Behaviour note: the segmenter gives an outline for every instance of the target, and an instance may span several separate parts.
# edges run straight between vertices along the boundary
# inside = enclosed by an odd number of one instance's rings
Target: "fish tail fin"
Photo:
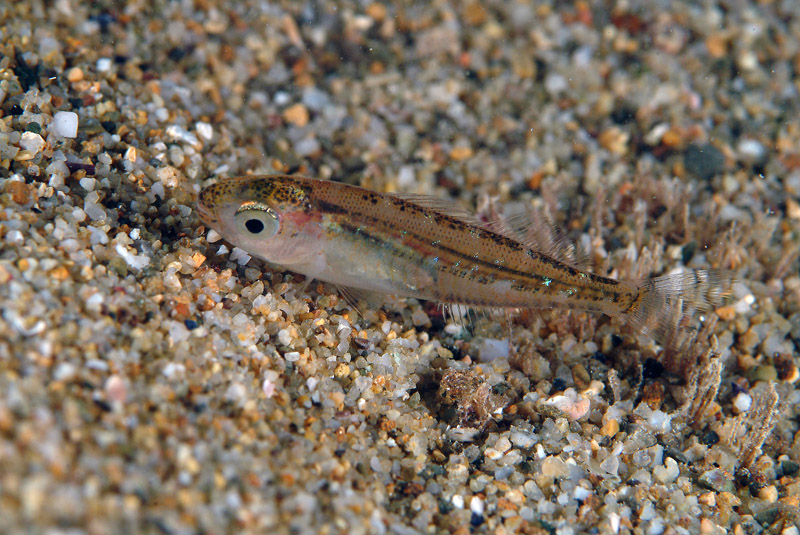
[[[620,315],[637,327],[653,335],[659,342],[663,342],[684,316],[709,311],[723,304],[730,295],[733,278],[730,272],[722,270],[691,270],[685,272],[629,282],[633,286],[638,289],[638,295],[628,309]]]

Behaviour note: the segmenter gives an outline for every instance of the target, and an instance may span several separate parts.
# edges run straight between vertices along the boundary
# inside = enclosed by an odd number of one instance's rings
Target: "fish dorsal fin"
[[[405,193],[392,193],[390,195],[416,205],[448,216],[468,224],[483,227],[483,223],[470,211],[456,201],[421,194]]]
[[[544,254],[567,265],[581,269],[585,269],[589,264],[589,256],[586,251],[577,248],[562,230],[558,228],[544,212],[537,210],[528,210],[510,217],[504,217],[497,211],[495,199],[485,197],[481,202],[478,218],[482,223],[483,227],[520,242],[531,249]]]
[[[481,198],[478,214],[474,214],[455,201],[420,194],[394,193],[391,195],[422,207],[448,216],[468,224],[483,228],[517,241],[534,250],[565,264],[581,269],[588,265],[589,256],[584,251],[577,249],[561,230],[557,228],[545,214],[539,211],[528,211],[505,219],[496,208],[496,200],[488,196]]]

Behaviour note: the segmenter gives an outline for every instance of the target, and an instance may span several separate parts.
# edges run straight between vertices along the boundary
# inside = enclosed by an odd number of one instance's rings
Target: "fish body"
[[[676,304],[707,308],[719,297],[721,278],[715,271],[690,271],[679,275],[633,281],[621,281],[584,271],[535,248],[513,233],[500,230],[430,197],[385,194],[337,182],[292,176],[274,175],[225,179],[202,190],[197,207],[201,219],[231,243],[260,258],[306,276],[350,288],[468,306],[515,309],[526,308],[559,308],[598,311],[613,316],[622,316],[645,328]]]

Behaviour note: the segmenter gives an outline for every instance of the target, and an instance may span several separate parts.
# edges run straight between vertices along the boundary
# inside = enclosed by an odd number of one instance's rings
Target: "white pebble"
[[[206,141],[211,141],[213,134],[213,127],[208,123],[200,121],[196,125],[196,131],[200,138]]]
[[[21,148],[34,154],[38,153],[46,144],[45,140],[37,133],[25,131],[22,135],[20,142]]]
[[[72,379],[76,374],[77,370],[76,366],[70,363],[64,362],[58,365],[55,370],[53,376],[55,380],[60,381],[68,381]]]
[[[298,352],[288,352],[284,354],[284,359],[288,362],[294,362],[298,361],[300,357],[300,353]]]
[[[139,270],[145,267],[150,263],[150,259],[144,255],[137,255],[130,253],[126,247],[120,243],[114,248],[117,252],[130,267]]]
[[[275,393],[275,384],[268,379],[264,379],[262,386],[262,391],[265,395],[267,399],[271,398]]]
[[[752,139],[743,139],[738,144],[737,148],[741,159],[750,162],[756,162],[762,160],[766,153],[766,150],[760,142]]]
[[[648,423],[655,431],[662,432],[669,432],[671,429],[671,417],[665,413],[657,410],[658,411],[653,411],[648,419]]]
[[[675,460],[669,457],[665,461],[664,466],[656,466],[653,470],[653,475],[656,480],[664,484],[673,482],[680,474],[680,470]]]
[[[161,198],[165,198],[165,190],[163,184],[160,182],[154,182],[156,183],[152,184],[151,189],[152,193]]]
[[[68,168],[63,160],[55,160],[48,165],[45,170],[46,174],[56,175],[61,177],[65,177],[71,175]]]
[[[490,362],[500,358],[504,359],[508,358],[510,349],[508,339],[497,339],[483,338],[473,344],[477,349],[479,360],[482,362]]]
[[[208,231],[207,238],[207,242],[210,243],[214,243],[222,239],[222,237],[219,233],[212,229]]]
[[[84,210],[87,215],[91,220],[96,221],[105,221],[107,217],[107,213],[102,205],[96,203],[92,203],[86,202],[84,205]]]
[[[559,74],[551,74],[546,77],[544,84],[546,91],[552,95],[558,94],[568,89],[568,83],[565,77],[564,77]]]
[[[311,155],[315,153],[320,150],[320,144],[318,140],[314,137],[307,137],[295,143],[294,148],[294,152],[299,156],[303,157]]]
[[[306,381],[306,382],[309,392],[313,392],[319,382],[319,379],[315,377],[309,377]]]
[[[477,496],[473,496],[470,501],[470,510],[474,513],[481,516],[484,512],[484,501]]]
[[[464,500],[463,496],[456,494],[451,499],[451,501],[455,507],[459,509],[463,509],[464,505]]]
[[[162,371],[163,375],[169,379],[174,379],[182,376],[185,371],[185,366],[182,364],[172,362],[168,362],[164,367]]]
[[[99,58],[96,63],[96,68],[98,72],[107,72],[111,70],[113,64],[111,58]]]
[[[71,218],[77,223],[83,222],[86,218],[86,213],[79,207],[75,207],[71,213]]]
[[[238,382],[232,382],[226,391],[224,395],[225,399],[236,403],[240,403],[245,400],[247,396],[247,392],[246,387],[242,384]]]
[[[21,245],[24,241],[24,237],[21,231],[15,229],[8,232],[5,237],[5,241],[10,244],[17,245]]]
[[[290,346],[292,339],[290,332],[286,329],[282,329],[278,332],[277,336],[279,343],[285,346]]]
[[[198,141],[197,137],[192,133],[188,131],[182,127],[177,125],[170,125],[165,129],[165,133],[171,141],[182,141],[192,145],[197,145]]]
[[[94,178],[86,176],[86,177],[81,178],[79,182],[82,188],[89,192],[94,191],[96,185],[96,181]]]
[[[109,367],[108,363],[106,361],[99,359],[90,359],[86,361],[85,366],[90,369],[102,371],[107,371]]]
[[[397,183],[398,187],[403,188],[408,188],[414,185],[416,181],[415,173],[413,167],[409,165],[401,167],[398,172],[397,177]]]
[[[230,260],[237,262],[239,265],[244,266],[250,261],[251,257],[247,252],[240,248],[234,247],[230,255]]]
[[[94,226],[88,226],[88,228],[91,233],[90,237],[90,241],[92,245],[101,244],[105,244],[109,242],[109,239],[105,230]]]
[[[582,501],[589,497],[593,492],[581,486],[576,486],[574,492],[574,499]]]
[[[733,400],[733,404],[738,413],[748,412],[751,407],[752,403],[752,397],[748,394],[741,392]]]
[[[87,310],[96,312],[100,311],[102,305],[104,301],[104,296],[100,293],[95,293],[86,300],[86,306]]]
[[[190,332],[183,322],[173,321],[169,328],[169,335],[173,343],[177,344],[188,339],[190,335]]]
[[[78,124],[78,116],[76,113],[67,111],[58,111],[53,118],[53,125],[55,133],[59,136],[66,138],[74,138],[77,136]]]
[[[616,476],[619,468],[619,459],[615,455],[611,454],[610,456],[600,463],[599,467],[606,472],[612,476]]]

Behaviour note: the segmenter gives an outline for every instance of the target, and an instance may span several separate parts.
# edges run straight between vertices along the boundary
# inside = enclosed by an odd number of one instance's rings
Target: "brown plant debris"
[[[769,434],[777,423],[781,412],[779,406],[780,399],[774,384],[770,383],[765,392],[755,396],[751,410],[738,416],[724,426],[728,445],[735,451],[739,452],[740,467],[749,468],[752,464]]]
[[[450,369],[445,372],[440,383],[438,394],[441,401],[447,405],[455,405],[459,426],[474,426],[480,428],[486,425],[497,410],[502,408],[510,401],[505,395],[493,393],[491,386],[486,383],[485,379],[471,369],[460,371]]]

